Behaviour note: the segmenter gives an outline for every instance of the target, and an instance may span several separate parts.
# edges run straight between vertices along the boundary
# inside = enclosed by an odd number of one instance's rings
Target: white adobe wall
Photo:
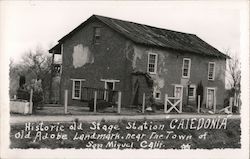
[[[25,115],[29,113],[29,109],[30,103],[26,101],[10,101],[10,112],[15,113],[25,114]]]

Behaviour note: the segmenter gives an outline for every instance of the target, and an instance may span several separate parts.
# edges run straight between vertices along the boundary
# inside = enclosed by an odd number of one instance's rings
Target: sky
[[[88,18],[94,14],[106,16],[121,19],[168,29],[178,31],[195,34],[219,50],[223,52],[228,49],[234,53],[240,53],[240,7],[239,3],[231,2],[183,2],[167,2],[159,1],[151,2],[139,1],[135,2],[129,1],[109,2],[99,1],[94,2],[86,1],[76,1],[72,2],[66,1],[53,1],[55,2],[45,1],[41,2],[37,1],[22,1],[6,2],[0,2],[1,44],[3,44],[2,52],[9,55],[16,62],[20,61],[22,54],[39,46],[47,50],[53,46],[62,37],[68,33]]]

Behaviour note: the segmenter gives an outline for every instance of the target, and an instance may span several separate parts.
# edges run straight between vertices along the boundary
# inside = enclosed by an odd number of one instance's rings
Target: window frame
[[[208,65],[208,80],[213,81],[215,78],[215,69],[216,65],[215,62],[209,62]],[[212,78],[210,78],[209,74],[211,66],[210,68],[211,63],[212,64],[214,65],[213,71]]]
[[[194,99],[196,96],[196,85],[191,84],[190,86],[189,84],[189,89],[191,88],[195,89],[193,90],[193,94],[194,95],[190,96],[190,92],[188,89],[188,98],[190,99]]]
[[[100,26],[94,26],[93,29],[93,43],[96,44],[100,44],[101,34],[101,30],[102,30]],[[96,30],[99,29],[100,29],[100,32],[98,36],[96,34]],[[100,38],[97,38],[98,37]]]
[[[191,59],[189,58],[183,58],[182,71],[182,78],[190,78],[191,66]],[[188,70],[187,76],[184,76],[184,65],[186,60],[189,61]]]
[[[149,52],[148,55],[147,69],[147,72],[151,74],[156,74],[157,72],[158,58],[158,54],[157,53]],[[149,69],[149,64],[152,64],[148,62],[150,61],[150,55],[154,55],[155,57],[154,70],[154,72],[150,72]]]
[[[154,98],[158,100],[162,99],[161,98],[161,92],[159,91],[154,91]],[[159,97],[156,96],[157,93],[159,93]]]
[[[81,91],[82,81],[87,81],[84,79],[71,79],[73,83],[72,84],[72,99],[75,99],[80,100],[81,98]],[[75,82],[78,81],[80,82],[80,84],[79,97],[76,97],[75,94]]]

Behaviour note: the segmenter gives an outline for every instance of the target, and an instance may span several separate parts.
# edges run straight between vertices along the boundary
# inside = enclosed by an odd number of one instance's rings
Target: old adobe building
[[[169,96],[178,96],[183,99],[184,105],[188,102],[191,103],[195,102],[197,83],[202,82],[204,90],[203,104],[211,108],[215,105],[219,106],[223,106],[225,87],[225,74],[226,60],[228,57],[195,35],[163,29],[131,22],[95,15],[88,19],[58,41],[58,44],[48,51],[52,54],[62,54],[62,63],[60,89],[60,99],[63,104],[63,93],[65,89],[69,90],[69,105],[81,105],[81,87],[87,87],[111,89],[122,91],[122,106],[131,105],[141,103],[142,93],[148,94],[152,91],[156,101],[163,102],[165,93]]]

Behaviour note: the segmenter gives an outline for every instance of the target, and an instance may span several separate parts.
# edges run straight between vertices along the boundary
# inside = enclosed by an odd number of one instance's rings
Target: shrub
[[[30,96],[30,94],[27,89],[22,88],[18,88],[17,93],[17,99],[25,100],[29,100]]]
[[[203,85],[201,80],[197,86],[196,93],[197,94],[196,97],[196,102],[198,106],[198,97],[200,94],[200,107],[202,105],[203,101]]]
[[[31,83],[31,84],[26,85],[28,84],[23,85],[23,87],[18,88],[17,93],[17,99],[26,100],[30,101],[30,94],[32,88],[33,90],[33,94],[32,98],[33,106],[33,111],[35,112],[38,106],[42,104],[43,104],[43,91],[41,87],[41,81],[32,80]]]
[[[113,104],[104,100],[97,100],[96,109],[98,111],[102,111],[107,108],[110,107],[112,107]],[[91,112],[95,111],[94,110],[94,99],[90,100],[88,103],[90,113]]]

